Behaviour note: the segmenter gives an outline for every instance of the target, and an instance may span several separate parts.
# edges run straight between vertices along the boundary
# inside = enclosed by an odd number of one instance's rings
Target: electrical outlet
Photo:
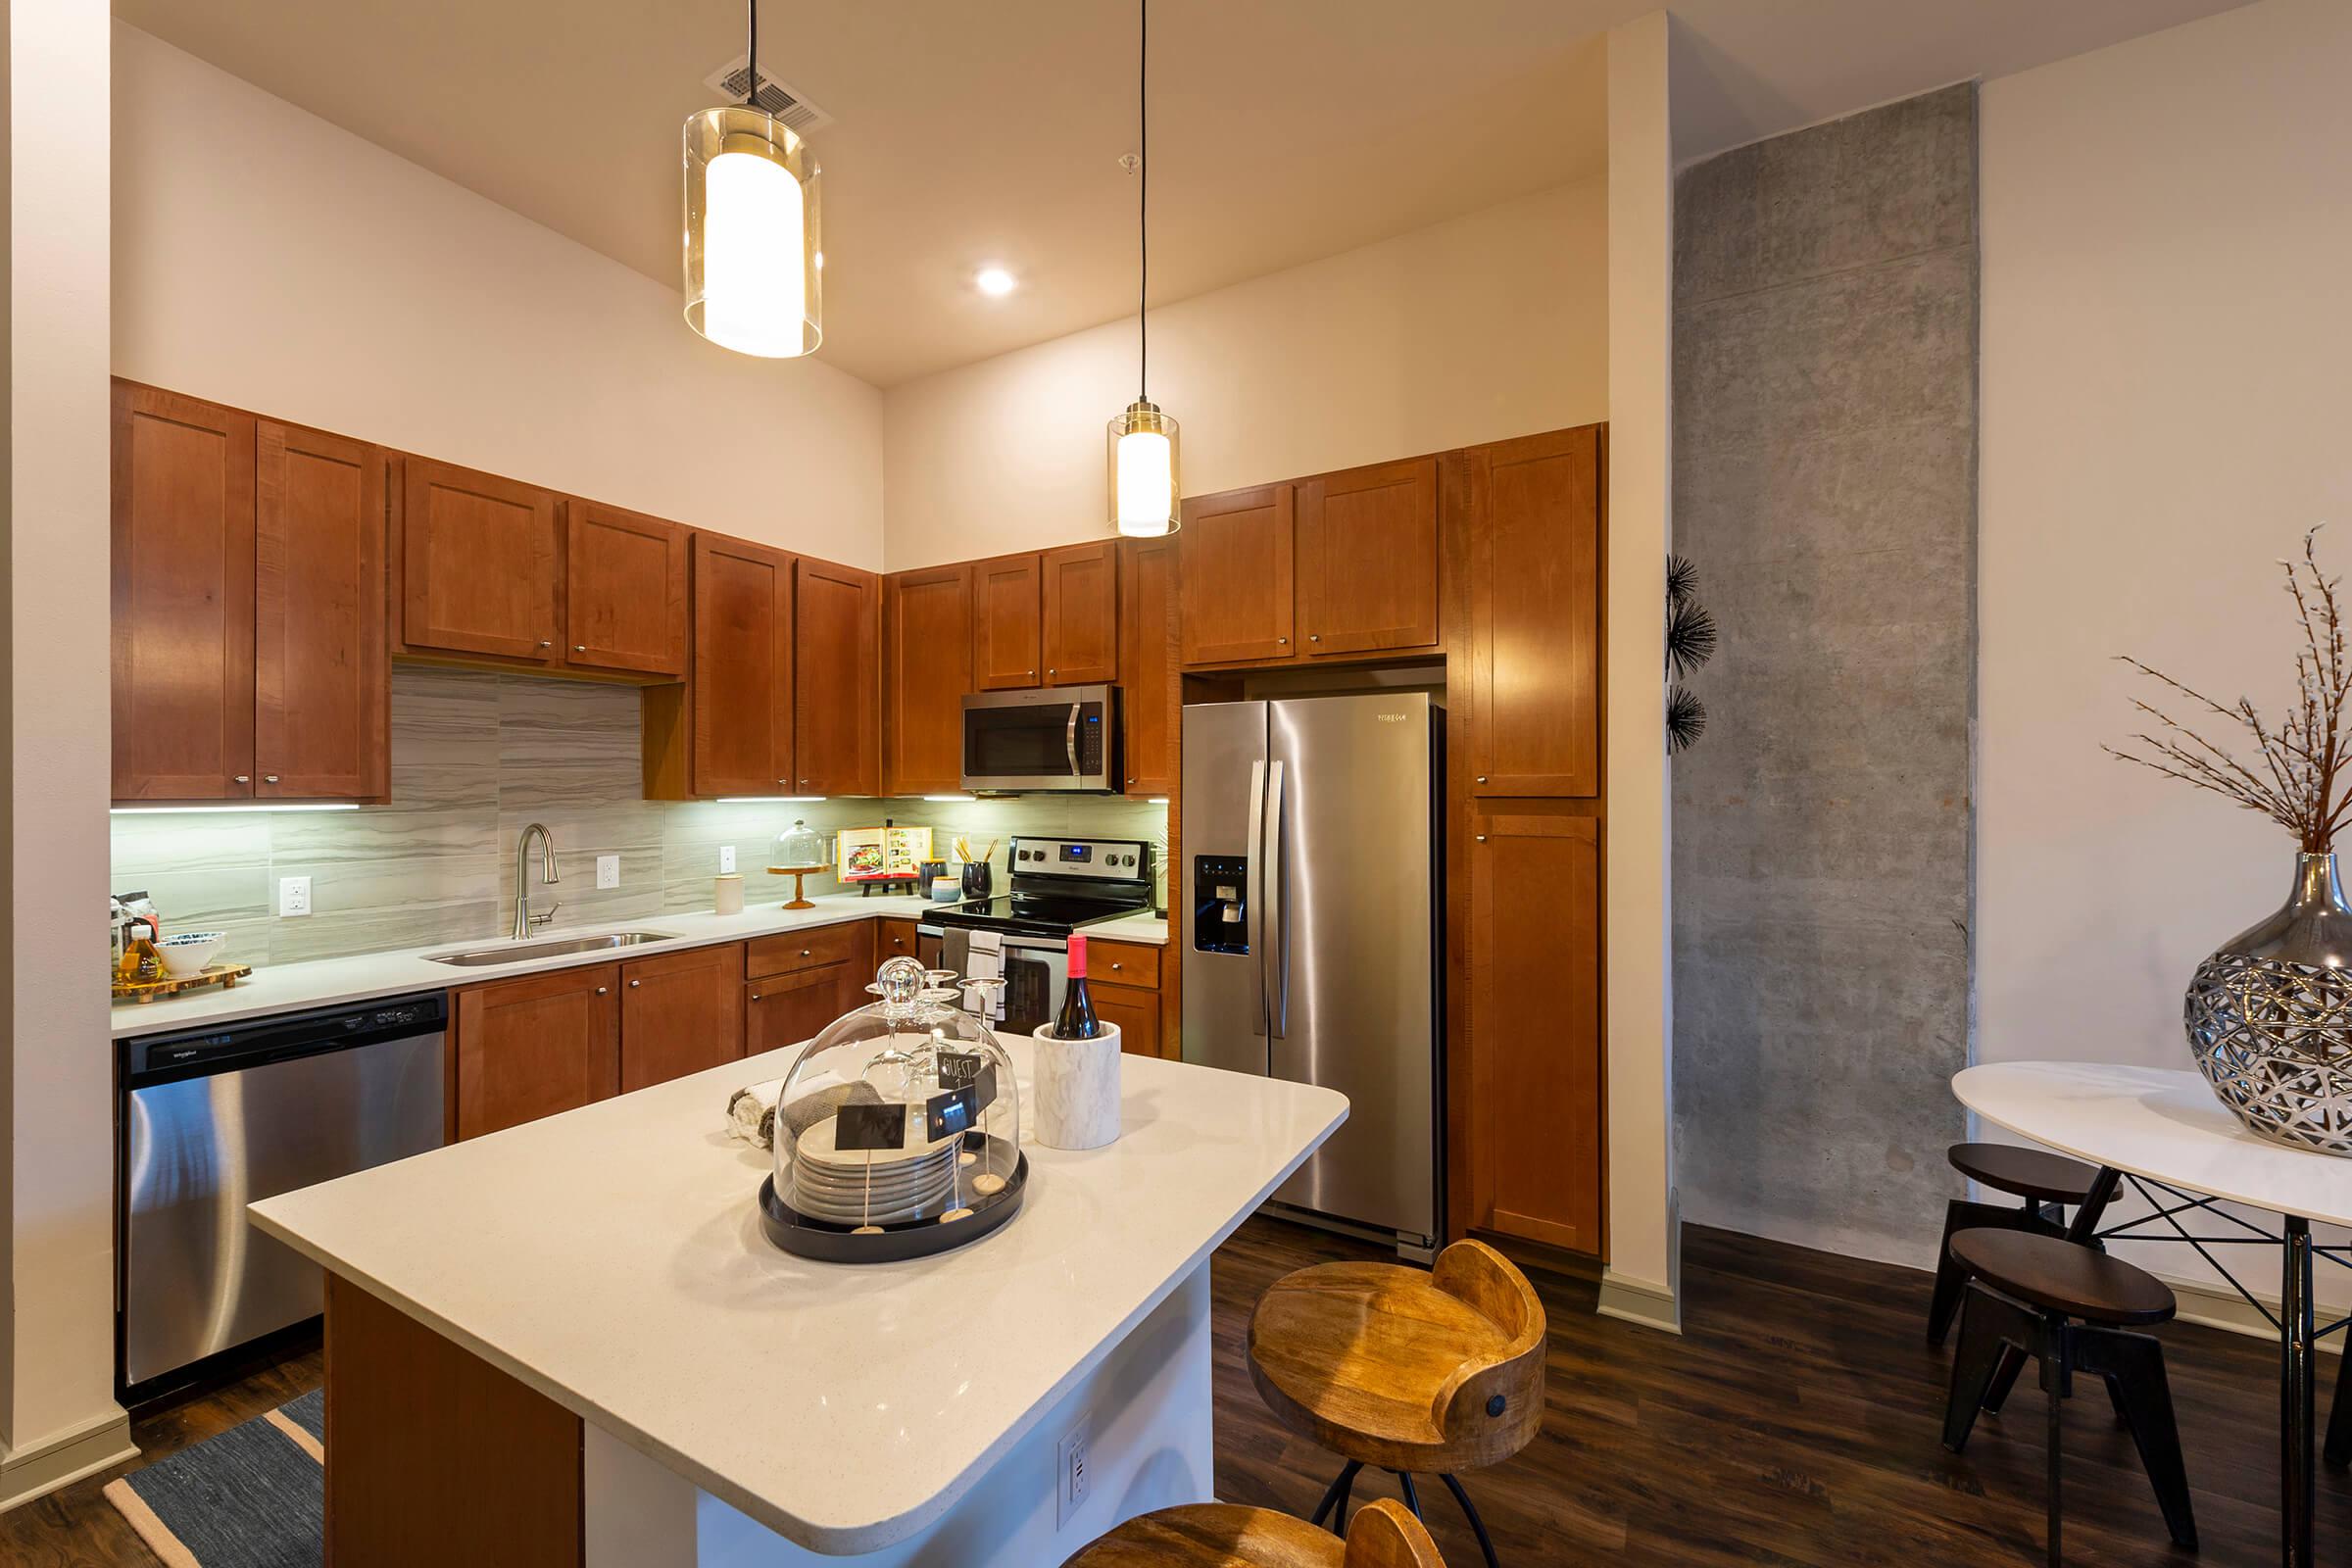
[[[719,848],[719,873],[730,874],[736,872],[736,853],[734,845],[727,845]]]
[[[278,884],[278,914],[282,917],[308,916],[312,912],[311,896],[311,878],[307,876],[280,877]]]
[[[1091,1442],[1091,1417],[1083,1418],[1057,1443],[1057,1497],[1056,1530],[1065,1526],[1087,1498],[1091,1485],[1089,1469]]]
[[[617,855],[599,855],[596,859],[596,888],[601,889],[613,889],[619,886],[619,860]]]

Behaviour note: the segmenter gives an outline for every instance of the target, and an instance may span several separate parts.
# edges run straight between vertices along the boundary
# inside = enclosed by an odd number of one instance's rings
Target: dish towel
[[[966,981],[1002,978],[1004,974],[1001,932],[975,931],[970,934],[966,969]],[[1002,1021],[1004,1014],[1004,989],[996,988],[993,1000],[988,1004],[985,1015],[993,1021]],[[982,1004],[980,990],[967,984],[965,988],[966,1010],[981,1011]]]

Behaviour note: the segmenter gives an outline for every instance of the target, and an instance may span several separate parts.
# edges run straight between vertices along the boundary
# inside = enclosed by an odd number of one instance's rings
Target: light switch
[[[619,860],[617,855],[599,855],[596,860],[596,887],[600,889],[612,889],[619,886]]]
[[[282,917],[308,916],[311,912],[311,878],[307,876],[280,877],[278,884],[278,914]]]
[[[719,873],[724,874],[734,873],[736,869],[736,855],[734,846],[726,845],[719,848]]]

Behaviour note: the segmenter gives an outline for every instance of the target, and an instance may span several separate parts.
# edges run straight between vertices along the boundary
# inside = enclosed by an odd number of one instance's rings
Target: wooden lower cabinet
[[[740,944],[723,944],[628,961],[621,966],[621,1090],[625,1093],[741,1058],[745,1048],[744,1011],[745,948]]]
[[[607,1099],[620,1089],[620,965],[601,964],[461,989],[457,994],[451,1053],[454,1078],[452,1137],[463,1141]]]
[[[794,1046],[813,1038],[835,1019],[867,1000],[862,990],[869,972],[850,964],[837,963],[750,982],[745,987],[745,1024],[747,1052],[754,1054]]]
[[[1161,1054],[1160,1010],[1162,1002],[1159,993],[1119,986],[1096,984],[1090,979],[1089,987],[1100,1020],[1120,1028],[1122,1054],[1156,1056]]]
[[[878,921],[874,957],[877,965],[893,956],[918,957],[916,921],[885,918]]]
[[[1472,1038],[1472,1225],[1583,1252],[1600,1252],[1602,1171],[1600,1038],[1599,820],[1590,815],[1494,815],[1471,818],[1470,1023]],[[1546,999],[1543,1027],[1530,1027],[1520,999],[1505,988],[1531,974],[1544,976]]]

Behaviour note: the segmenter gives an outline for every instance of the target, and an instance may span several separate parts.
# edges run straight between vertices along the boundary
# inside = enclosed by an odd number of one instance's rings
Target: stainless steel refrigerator
[[[1325,1085],[1349,1097],[1348,1120],[1276,1195],[1277,1201],[1396,1237],[1401,1250],[1424,1251],[1439,1234],[1442,910],[1439,846],[1442,711],[1425,693],[1331,696],[1184,707],[1182,864],[1171,888],[1184,942],[1182,1050],[1189,1062]]]

